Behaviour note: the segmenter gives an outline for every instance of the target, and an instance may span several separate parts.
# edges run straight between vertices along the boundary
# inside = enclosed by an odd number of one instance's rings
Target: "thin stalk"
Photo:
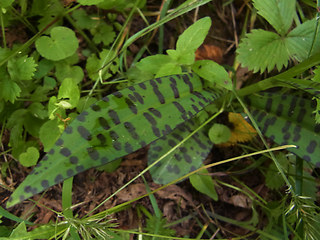
[[[318,0],[317,1],[317,9],[316,20],[316,24],[314,33],[312,41],[311,47],[308,54],[308,59],[311,56],[312,52],[312,51],[314,48],[315,41],[316,41],[319,29],[319,25],[320,13],[320,1]]]
[[[159,28],[159,38],[158,45],[159,45],[158,49],[158,53],[161,54],[163,53],[163,49],[164,33],[164,25],[161,25]],[[170,0],[164,0],[160,14],[160,20],[163,19],[167,12],[170,6],[172,1]]]
[[[2,36],[3,42],[3,46],[4,50],[6,47],[7,49],[6,44],[5,29],[3,19],[3,14],[1,10],[0,11],[0,16],[1,26]]]

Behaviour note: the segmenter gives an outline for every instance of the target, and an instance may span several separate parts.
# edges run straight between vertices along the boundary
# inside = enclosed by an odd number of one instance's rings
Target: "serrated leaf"
[[[223,67],[213,61],[209,60],[200,60],[195,62],[192,66],[192,70],[200,76],[214,85],[216,84],[219,86],[228,90],[232,90],[233,88],[232,82],[229,76],[229,75]]]
[[[32,57],[22,56],[22,57],[11,59],[8,62],[8,71],[12,79],[16,81],[25,80],[31,80],[36,70],[37,65]]]
[[[78,41],[76,37],[74,32],[70,29],[66,27],[58,26],[60,27],[55,27],[51,29],[50,33],[50,37],[46,36],[43,36],[37,39],[35,43],[36,48],[40,55],[50,60],[57,61],[64,59],[74,54],[78,47]]]
[[[265,93],[258,96],[253,95],[246,98],[247,103],[250,107],[252,115],[263,134],[278,144],[282,145],[289,144],[297,145],[297,148],[289,148],[288,151],[292,152],[307,161],[311,162],[317,166],[320,166],[320,135],[320,129],[319,125],[315,124],[313,113],[314,103],[312,100],[292,95],[280,95],[277,93]]]
[[[285,38],[281,38],[278,34],[262,30],[251,30],[253,31],[245,36],[242,40],[237,50],[238,56],[238,60],[242,65],[247,67],[255,72],[268,70],[269,72],[276,67],[279,72],[282,68],[287,66],[290,58],[287,48]]]
[[[287,33],[291,26],[295,12],[295,8],[296,0],[267,0],[269,1],[261,0],[254,0],[254,7],[258,10],[258,14],[264,17],[275,29],[279,34],[283,36]]]
[[[67,79],[64,79],[59,89],[58,95],[58,99],[69,99],[65,102],[67,102],[72,106],[70,106],[71,108],[76,107],[80,98],[80,91],[78,86],[74,79],[70,78],[65,78]]]
[[[207,35],[211,25],[211,20],[208,16],[197,21],[185,30],[179,37],[176,44],[176,50],[182,54],[190,52],[195,52],[196,49],[202,44],[204,40]]]
[[[9,78],[8,74],[3,71],[0,70],[0,73],[2,73],[0,80],[0,100],[2,99],[6,101],[11,101],[9,102],[14,103],[18,96],[19,98],[21,90],[20,88],[14,81]]]
[[[94,27],[98,22],[98,21],[93,19],[92,17],[87,14],[85,10],[81,8],[82,9],[78,9],[72,12],[72,16],[75,20],[77,24],[77,26],[83,29],[90,29]]]
[[[316,53],[320,52],[320,31],[316,31],[317,22],[316,19],[312,19],[301,24],[295,28],[291,31],[289,33],[286,38],[286,43],[290,56],[294,58],[299,61],[302,61],[308,58],[310,52],[310,56],[311,56]],[[312,48],[312,52],[311,53],[311,48]],[[312,42],[314,45],[312,46]]]
[[[106,97],[80,114],[66,129],[54,146],[34,170],[15,191],[8,202],[9,207],[31,196],[87,169],[105,164],[126,155],[171,132],[175,127],[196,115],[201,109],[214,101],[220,95],[214,91],[203,86],[203,82],[195,75],[184,74],[149,80],[129,87],[114,93]],[[174,79],[176,86],[171,86]]]
[[[39,150],[34,147],[29,147],[25,153],[20,154],[19,159],[19,161],[23,166],[28,167],[34,166],[37,162],[39,158]]]
[[[113,32],[113,27],[103,22],[100,22],[99,25],[95,28],[90,29],[90,31],[93,36],[93,42],[96,44],[103,42],[104,45],[107,46],[114,41],[114,39],[116,35],[114,31]]]
[[[195,189],[204,194],[205,194],[215,201],[219,200],[218,199],[218,196],[216,191],[215,190],[215,185],[207,169],[204,169],[193,175],[189,176],[190,182]]]

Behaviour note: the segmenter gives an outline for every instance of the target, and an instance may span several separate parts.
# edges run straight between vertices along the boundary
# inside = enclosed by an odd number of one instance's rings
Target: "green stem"
[[[3,44],[3,48],[6,48],[6,42],[5,33],[5,29],[3,19],[3,14],[1,10],[0,9],[0,14],[1,28],[2,34]]]
[[[164,25],[161,25],[159,28],[159,41],[158,46],[159,44],[158,53],[161,54],[163,53],[163,48],[164,32]],[[160,13],[160,20],[164,18],[166,14],[168,9],[170,6],[172,1],[170,0],[165,0],[164,4],[163,5],[162,9]]]

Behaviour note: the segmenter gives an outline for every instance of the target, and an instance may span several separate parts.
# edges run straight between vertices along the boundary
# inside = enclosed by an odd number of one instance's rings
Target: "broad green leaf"
[[[197,21],[185,30],[179,37],[176,44],[176,50],[182,55],[189,52],[195,52],[196,49],[202,44],[204,40],[207,35],[211,25],[211,20],[208,16]]]
[[[10,59],[8,62],[8,71],[12,79],[16,81],[25,80],[31,80],[36,70],[37,65],[32,57],[22,56],[22,57]]]
[[[191,183],[195,189],[204,194],[205,194],[215,201],[219,200],[218,199],[218,196],[215,190],[215,185],[207,169],[203,169],[197,173],[190,176],[189,178]]]
[[[38,62],[38,66],[37,70],[34,75],[34,78],[39,79],[43,78],[44,77],[53,69],[54,65],[55,64],[51,61],[46,59],[43,59]]]
[[[21,222],[12,232],[10,236],[10,239],[14,239],[18,237],[19,239],[19,236],[21,240],[21,237],[23,237],[27,235],[27,231],[26,227],[25,222]]]
[[[275,33],[262,30],[251,30],[253,31],[245,36],[242,40],[237,50],[238,56],[238,61],[243,65],[247,67],[255,72],[268,70],[269,72],[276,67],[279,72],[282,68],[287,66],[290,56],[287,50],[286,40]]]
[[[58,99],[67,99],[67,101],[70,105],[70,109],[76,107],[79,101],[80,97],[80,92],[79,88],[77,84],[73,78],[67,78],[65,79],[64,79],[59,89],[58,95]],[[69,108],[69,107],[65,107],[68,108]]]
[[[311,162],[317,166],[320,166],[320,129],[319,125],[315,124],[314,117],[312,113],[315,105],[312,100],[292,95],[288,95],[276,93],[265,93],[258,96],[252,95],[246,98],[247,103],[250,107],[251,113],[263,134],[278,144],[282,145],[289,144],[297,145],[297,148],[290,148],[287,150],[294,153],[305,160]]]
[[[287,33],[291,26],[295,12],[295,8],[296,0],[267,0],[269,1],[263,0],[254,0],[254,7],[258,10],[258,14],[264,17],[275,29],[281,36],[283,36]]]
[[[39,133],[39,137],[44,147],[44,151],[47,152],[54,146],[54,144],[57,140],[61,134],[60,129],[59,130],[57,119],[53,119],[55,120],[50,120],[43,124],[40,129]]]
[[[316,53],[320,52],[320,31],[316,31],[317,22],[315,18],[311,20],[307,21],[293,29],[294,30],[290,31],[286,38],[286,43],[290,56],[294,58],[299,61],[302,61],[308,58],[312,47],[312,43],[314,43],[312,51],[310,55],[310,56]]]
[[[171,62],[163,64],[162,65],[159,69],[159,70],[155,76],[156,78],[165,76],[170,75],[182,74],[182,70],[180,65],[173,63],[169,63]]]
[[[19,157],[19,161],[23,166],[28,167],[34,166],[37,162],[39,158],[39,150],[34,147],[29,147],[26,152],[22,153]]]
[[[168,55],[176,63],[174,64],[186,65],[190,65],[194,63],[195,61],[195,52],[193,51],[179,52],[181,51],[175,50],[170,49],[166,51]]]
[[[74,32],[70,29],[66,27],[58,26],[60,27],[55,27],[51,29],[50,33],[50,37],[46,36],[43,36],[37,39],[35,43],[36,48],[40,55],[50,60],[57,61],[64,59],[74,54],[77,49],[79,44]]]
[[[137,84],[111,94],[81,113],[65,130],[54,146],[42,160],[40,165],[35,167],[33,171],[14,192],[8,201],[7,206],[11,206],[44,190],[64,180],[90,168],[100,166],[128,154],[169,133],[178,125],[193,117],[203,108],[214,101],[220,95],[212,90],[204,87],[202,81],[195,75],[185,74],[154,79]]]
[[[0,100],[2,99],[6,101],[11,101],[9,102],[14,103],[18,96],[19,98],[21,91],[21,90],[19,86],[12,80],[11,80],[6,72],[0,70],[1,75],[0,82]]]
[[[183,176],[190,172],[199,168],[208,155],[213,145],[213,144],[208,137],[208,129],[203,128],[196,133],[175,150],[149,170],[154,182],[161,184],[166,184]],[[148,165],[150,165],[178,144],[191,133],[201,125],[197,123],[197,119],[190,119],[190,120],[180,125],[169,134],[152,143],[148,152]]]
[[[192,66],[192,70],[201,77],[208,81],[214,85],[216,84],[219,86],[228,90],[232,90],[233,88],[232,82],[229,76],[229,75],[224,68],[215,62],[210,60],[200,60],[195,62]]]

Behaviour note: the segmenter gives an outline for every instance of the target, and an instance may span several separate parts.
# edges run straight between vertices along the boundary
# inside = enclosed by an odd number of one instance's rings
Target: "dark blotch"
[[[190,80],[190,76],[186,74],[182,76],[182,78],[185,84],[186,84],[190,87],[189,88],[190,93],[193,93],[194,89],[193,91],[193,85]]]
[[[109,161],[107,157],[102,157],[100,160],[101,164],[105,164],[109,162],[107,161]]]
[[[71,134],[73,132],[73,128],[70,126],[68,126],[66,127],[64,132],[68,134]]]
[[[84,166],[80,165],[81,166],[77,166],[76,169],[77,173],[84,171]]]
[[[69,157],[71,155],[71,151],[67,148],[63,148],[60,150],[60,154],[61,154],[66,157]]]
[[[169,79],[171,83],[170,86],[173,92],[174,98],[178,98],[180,97],[179,94],[179,89],[178,91],[176,80],[172,77],[169,78]]]
[[[146,90],[146,85],[144,83],[140,83],[138,84],[141,89]]]
[[[101,111],[101,107],[98,105],[95,104],[91,106],[91,109],[96,112],[97,112]]]
[[[63,176],[60,174],[59,174],[55,177],[54,182],[57,183],[61,183],[59,182],[63,181]]]
[[[186,111],[183,106],[179,103],[175,101],[173,102],[172,102],[176,108],[177,108],[179,112],[184,113],[186,113]]]
[[[192,164],[192,159],[190,155],[185,153],[184,155],[183,153],[183,157],[186,162],[190,164],[191,162]]]
[[[313,141],[310,141],[309,145],[308,145],[306,150],[307,150],[308,153],[312,154],[314,152],[317,145],[317,142],[315,140],[311,140]]]
[[[118,115],[115,111],[111,109],[111,110],[108,111],[108,114],[109,116],[112,120],[115,125],[121,124],[120,123],[119,117]]]
[[[44,188],[48,188],[49,187],[49,183],[48,180],[42,180],[41,182],[41,186]]]
[[[98,151],[94,148],[93,147],[89,147],[88,149],[87,147],[87,152],[90,158],[94,160],[98,160],[99,159],[99,155]]]
[[[135,92],[133,92],[133,93],[135,97],[139,102],[139,103],[144,104],[144,102],[143,98],[139,93]]]
[[[56,142],[55,145],[58,146],[62,146],[64,142],[60,137]]]
[[[170,139],[168,141],[168,145],[171,147],[175,147],[177,144],[174,140]]]
[[[110,128],[109,124],[105,118],[101,117],[99,117],[98,120],[101,127],[106,130],[110,129]]]
[[[115,97],[119,98],[123,97],[123,94],[121,92],[117,91],[111,94],[115,96]]]
[[[150,80],[150,85],[152,86],[153,90],[153,91],[157,97],[160,103],[163,104],[165,103],[165,99],[161,92],[159,91],[158,86],[154,80]]]
[[[72,156],[72,158],[71,156],[69,160],[71,164],[77,164],[78,162],[78,157],[74,156]]]
[[[148,113],[143,113],[144,116],[147,120],[152,126],[156,125],[157,123],[153,116]]]
[[[55,152],[54,148],[53,150],[52,148],[48,153],[49,155],[53,155]]]
[[[31,191],[31,186],[29,185],[25,187],[24,190],[26,193],[32,192]]]
[[[137,114],[138,110],[136,106],[129,98],[125,98],[125,101],[131,111],[135,114]]]
[[[99,140],[101,145],[103,146],[106,145],[106,137],[102,134],[101,133],[97,135],[98,140]]]
[[[162,116],[160,112],[154,108],[149,108],[148,110],[155,116],[159,118],[163,117]]]
[[[68,177],[74,176],[74,171],[72,169],[68,169],[66,173]]]
[[[139,138],[139,136],[136,132],[135,130],[137,129],[133,126],[133,124],[129,122],[124,122],[124,126],[127,130],[131,136],[132,138],[137,139]]]
[[[88,141],[89,141],[93,138],[92,137],[89,131],[83,126],[78,126],[78,127],[77,129],[82,138],[83,138]]]
[[[88,112],[84,111],[79,115],[78,115],[76,119],[81,122],[84,122],[86,119],[87,114],[88,116]]]
[[[133,152],[133,148],[130,143],[126,142],[124,148],[127,153],[132,153]]]

